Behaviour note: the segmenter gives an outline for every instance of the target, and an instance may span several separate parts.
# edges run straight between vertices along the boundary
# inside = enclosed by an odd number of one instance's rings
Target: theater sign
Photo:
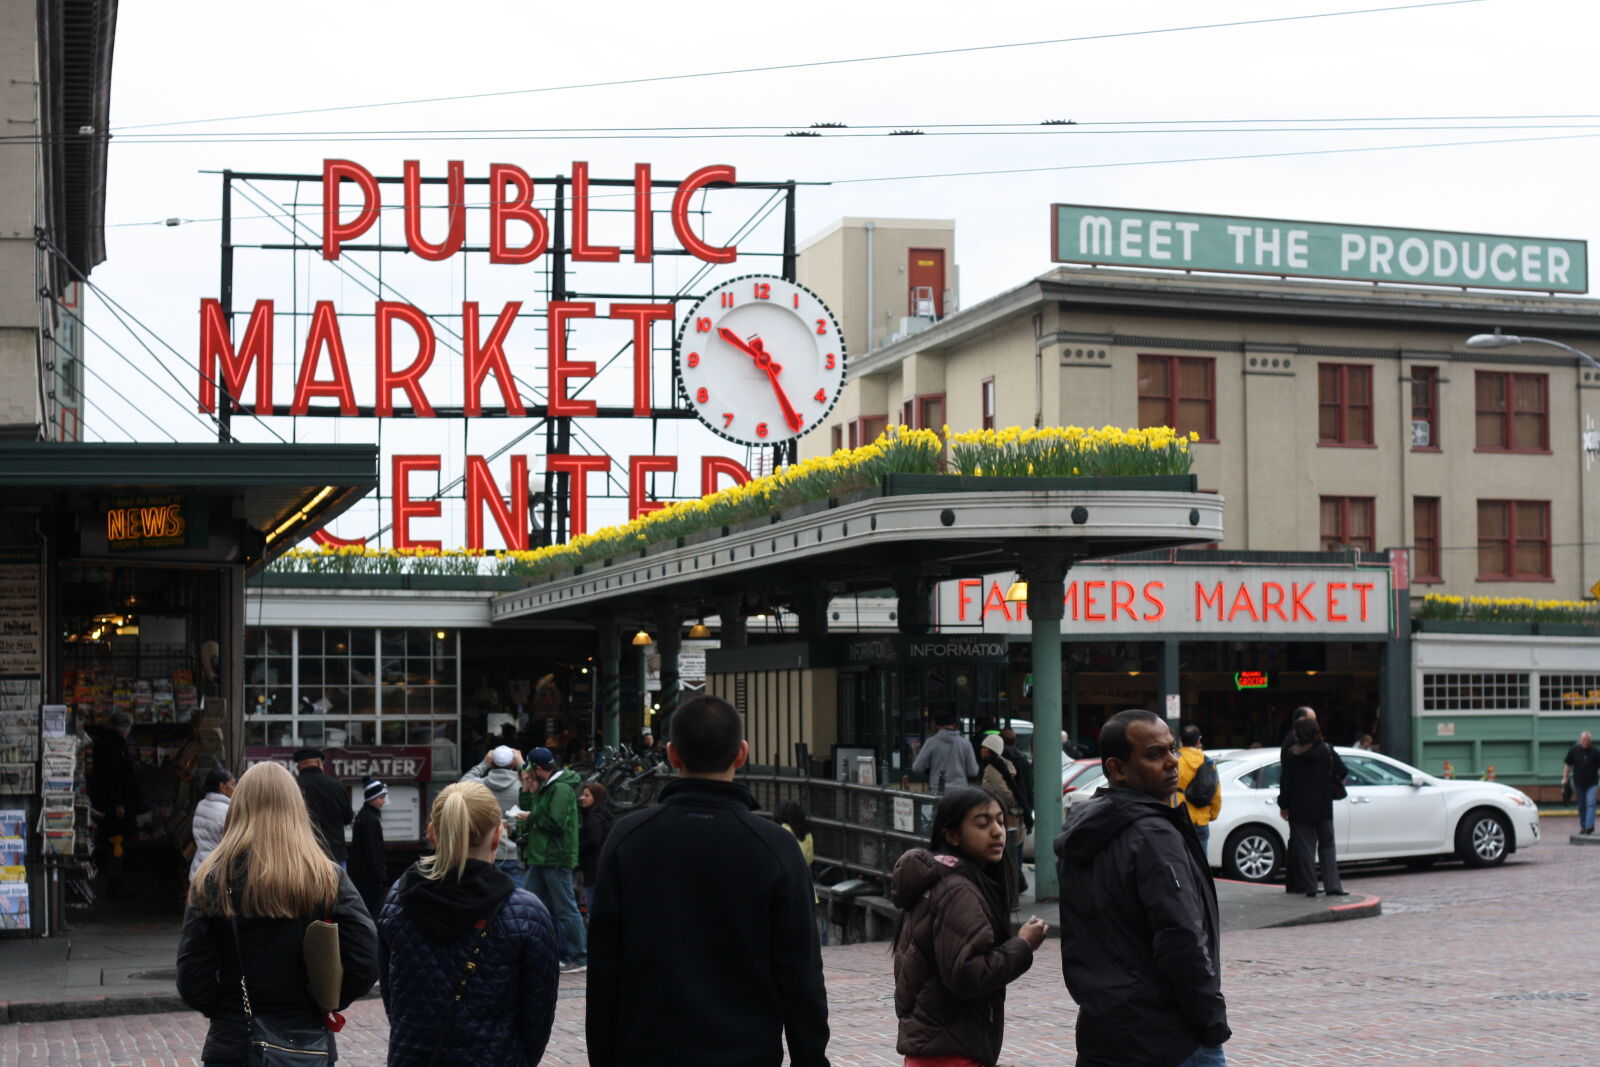
[[[1391,572],[1387,567],[1339,567],[1088,563],[1075,566],[1066,576],[1062,632],[1071,635],[1149,633],[1152,637],[1164,634],[1382,636],[1391,632],[1393,616]],[[1031,625],[1025,603],[1009,603],[1003,598],[1015,575],[1010,573],[942,582],[937,593],[937,624],[941,632],[1029,633]]]

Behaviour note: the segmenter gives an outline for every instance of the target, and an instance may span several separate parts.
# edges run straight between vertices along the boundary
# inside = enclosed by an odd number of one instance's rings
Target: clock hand
[[[753,350],[758,366],[765,370],[778,399],[786,421],[792,431],[798,432],[802,428],[804,421],[794,408],[778,379],[782,369],[780,365],[773,361],[758,337],[753,344]]]

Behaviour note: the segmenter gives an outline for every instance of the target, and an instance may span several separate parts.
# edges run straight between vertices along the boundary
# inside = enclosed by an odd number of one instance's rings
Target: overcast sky
[[[91,279],[191,362],[187,369],[153,340],[165,371],[91,299],[90,325],[167,389],[164,397],[97,340],[89,343],[89,365],[125,395],[90,378],[89,440],[203,439],[207,428],[192,417],[199,300],[218,293],[219,169],[318,174],[323,158],[348,157],[386,176],[414,157],[431,176],[457,158],[477,177],[493,162],[517,163],[533,174],[569,173],[572,160],[587,160],[597,176],[629,178],[637,161],[672,179],[710,163],[734,164],[741,179],[833,182],[801,189],[797,216],[802,240],[842,215],[955,219],[962,305],[969,306],[1049,269],[1048,204],[1067,202],[1595,240],[1600,113],[1592,67],[1597,7],[1580,0],[1493,0],[1214,28],[1181,27],[1367,9],[1341,0],[894,5],[820,0],[797,6],[714,0],[681,6],[290,2],[245,6],[195,1],[121,5],[115,51],[106,261]],[[491,313],[539,284],[527,269],[389,258],[385,284],[433,314],[458,312],[464,293]],[[371,315],[374,296],[311,255],[241,253],[235,308],[272,296],[283,306],[330,298],[344,314]],[[385,422],[383,451],[441,452],[447,480],[459,474],[464,453],[490,453],[527,424]],[[745,455],[693,422],[664,424],[654,444],[641,426],[590,422],[579,452]],[[1098,35],[1101,39],[595,88],[559,86]],[[373,421],[275,419],[277,432],[303,440],[376,441]],[[707,231],[715,239],[741,227],[764,198],[712,193]],[[458,363],[446,328],[429,382],[434,403],[460,403]],[[643,267],[593,268],[577,284],[606,292],[652,284]],[[517,333],[527,344],[510,355],[521,376],[542,388],[542,334]],[[621,361],[586,394],[616,405],[629,398],[630,368]],[[577,335],[575,358],[605,360],[620,337],[598,325]],[[446,506],[447,519],[418,523],[413,534],[464,543],[460,504]],[[286,404],[300,358],[279,324],[277,395]],[[365,537],[385,521],[374,504],[341,519],[336,534]],[[352,363],[370,365],[370,318],[345,322]],[[247,118],[241,116],[495,92],[476,99]],[[241,240],[282,240],[292,219],[243,219]],[[302,187],[302,238],[320,238],[319,188]],[[595,133],[447,138],[449,131],[581,128]],[[691,283],[686,261],[658,261],[658,292]],[[362,144],[350,131],[447,131]],[[623,501],[598,502],[590,526],[625,519]],[[820,138],[780,136],[820,121],[849,125]],[[776,215],[744,247],[777,248]],[[922,137],[857,136],[873,126],[926,130]],[[627,215],[605,216],[601,235],[626,239]],[[516,447],[541,471],[542,433]],[[260,184],[259,193],[288,204],[294,188]],[[1274,155],[1409,145],[1436,147],[1310,155]],[[736,273],[778,269],[775,260],[739,262]],[[687,462],[679,493],[696,493],[698,476]],[[235,424],[246,440],[272,439],[248,422]],[[401,233],[396,211],[386,212],[385,237]],[[771,127],[739,137],[709,127]],[[700,293],[734,267],[692,284]],[[1019,173],[940,177],[975,170]]]

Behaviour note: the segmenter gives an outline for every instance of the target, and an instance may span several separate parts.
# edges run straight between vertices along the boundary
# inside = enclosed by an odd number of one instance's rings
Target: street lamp
[[[1513,346],[1521,344],[1534,344],[1555,347],[1578,357],[1594,368],[1600,371],[1600,362],[1579,349],[1559,341],[1545,338],[1503,334],[1497,329],[1493,334],[1476,334],[1466,340],[1465,346],[1475,348],[1497,348]]]

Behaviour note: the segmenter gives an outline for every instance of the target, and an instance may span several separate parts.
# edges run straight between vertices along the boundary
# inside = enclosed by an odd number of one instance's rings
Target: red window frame
[[[1413,522],[1412,581],[1420,583],[1436,583],[1442,581],[1442,569],[1440,533],[1440,498],[1418,496],[1413,499]]]
[[[1372,373],[1373,369],[1369,364],[1318,363],[1319,406],[1318,411],[1319,447],[1374,447]],[[1351,411],[1366,411],[1366,436],[1360,439],[1352,438],[1349,427]],[[1332,412],[1334,425],[1331,436],[1323,430],[1323,416]],[[1335,388],[1328,390],[1330,371]]]
[[[1477,371],[1475,375],[1475,423],[1476,451],[1533,454],[1549,454],[1549,421],[1548,374]],[[1517,418],[1535,416],[1539,425],[1539,442],[1537,446],[1519,446],[1514,444]],[[1501,379],[1504,403],[1501,407],[1483,407],[1481,385],[1490,378]],[[1538,407],[1521,410],[1518,406],[1518,385],[1522,382],[1537,382]],[[1485,443],[1483,431],[1485,419],[1498,419],[1500,443]]]
[[[830,428],[830,444],[832,452],[839,452],[844,446],[844,424],[836,424]]]
[[[1216,398],[1215,359],[1207,357],[1186,357],[1142,354],[1138,358],[1140,369],[1139,380],[1143,379],[1143,367],[1160,361],[1167,365],[1167,391],[1159,393],[1138,392],[1140,426],[1165,425],[1185,435],[1192,431],[1199,432],[1201,442],[1216,443]],[[1204,366],[1206,395],[1185,395],[1180,386],[1180,368],[1187,366]],[[1205,406],[1204,425],[1180,425],[1179,413],[1182,403],[1199,403]],[[1147,421],[1142,412],[1146,401],[1161,405],[1164,413],[1159,422]]]
[[[904,423],[914,429],[931,429],[939,431],[947,420],[947,414],[945,407],[946,394],[941,392],[936,394],[919,394],[906,401],[902,408],[906,417]],[[940,412],[937,425],[928,425],[929,409],[935,403],[939,405]]]
[[[1438,407],[1439,368],[1429,366],[1418,366],[1411,369],[1411,396],[1412,422],[1427,422],[1429,429],[1429,443],[1425,445],[1412,445],[1413,451],[1440,451]]]
[[[1551,528],[1550,501],[1494,500],[1478,500],[1478,581],[1553,581],[1551,551]],[[1517,570],[1518,550],[1527,545],[1539,546],[1540,563],[1538,571]],[[1503,509],[1501,524],[1504,531],[1504,537],[1485,537],[1483,520],[1486,509]],[[1519,532],[1520,518],[1530,512],[1539,515],[1541,532],[1538,537],[1525,536]],[[1485,569],[1484,554],[1491,551],[1499,555],[1500,569]]]
[[[1353,547],[1368,552],[1375,552],[1375,497],[1345,497],[1323,496],[1318,499],[1320,504],[1319,523],[1322,551],[1338,551]],[[1352,514],[1361,510],[1365,511],[1367,534],[1359,536],[1352,533]],[[1328,504],[1337,504],[1335,525],[1331,532],[1325,521]]]
[[[991,376],[982,380],[980,385],[981,391],[981,429],[990,430],[995,428],[996,391],[995,378]]]
[[[888,417],[884,415],[860,416],[851,422],[849,428],[850,448],[861,447],[872,443],[888,427]]]

